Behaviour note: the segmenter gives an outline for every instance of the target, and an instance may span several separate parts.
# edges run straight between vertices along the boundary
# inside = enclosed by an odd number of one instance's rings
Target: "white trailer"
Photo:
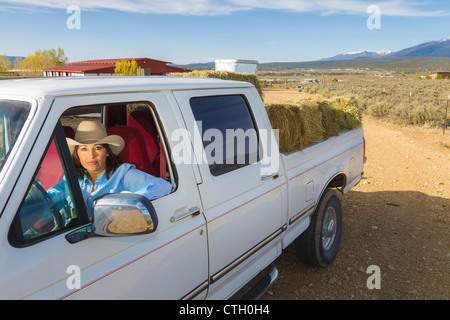
[[[226,71],[242,73],[246,73],[257,74],[258,68],[258,61],[254,60],[232,59],[224,59],[220,60],[215,60],[215,70],[218,71]]]

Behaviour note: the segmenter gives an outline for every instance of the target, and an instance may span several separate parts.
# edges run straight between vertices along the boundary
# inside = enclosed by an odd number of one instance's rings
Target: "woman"
[[[170,193],[171,189],[171,184],[162,178],[158,178],[136,169],[134,165],[122,162],[117,156],[123,149],[125,145],[124,139],[117,135],[107,135],[105,127],[99,121],[82,121],[78,127],[74,139],[66,138],[78,175],[78,179],[89,216],[91,215],[93,202],[98,196],[108,193],[130,192],[143,195],[150,199],[158,198]],[[57,201],[63,191],[66,199],[67,195],[67,183],[62,181],[47,191],[57,204]]]

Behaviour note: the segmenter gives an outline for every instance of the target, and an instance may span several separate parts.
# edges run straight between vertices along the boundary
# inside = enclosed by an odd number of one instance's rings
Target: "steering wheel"
[[[64,225],[64,221],[58,208],[52,199],[43,187],[39,184],[37,180],[35,179],[32,184],[20,211],[20,218],[24,232],[32,228],[37,230],[40,233],[46,233],[52,230],[62,228]],[[48,216],[50,212],[52,216]]]

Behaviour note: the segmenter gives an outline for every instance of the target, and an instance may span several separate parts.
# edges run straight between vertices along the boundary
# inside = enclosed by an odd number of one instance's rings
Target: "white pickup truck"
[[[228,299],[262,271],[270,270],[244,298],[251,299],[259,296],[276,276],[276,268],[269,268],[287,246],[295,243],[300,260],[323,267],[332,262],[338,251],[342,229],[342,209],[336,189],[346,193],[361,180],[364,164],[364,140],[362,128],[347,131],[297,152],[285,154],[278,151],[274,133],[262,100],[255,88],[250,83],[202,78],[156,77],[92,77],[6,80],[0,83],[0,299]],[[72,137],[77,126],[83,119],[96,119],[102,122],[110,134],[120,134],[127,144],[119,156],[139,169],[168,180],[173,186],[170,194],[151,201],[133,194],[113,193],[101,196],[94,202],[92,215],[88,215],[65,137]],[[71,191],[64,206],[56,205],[46,191],[64,177]]]

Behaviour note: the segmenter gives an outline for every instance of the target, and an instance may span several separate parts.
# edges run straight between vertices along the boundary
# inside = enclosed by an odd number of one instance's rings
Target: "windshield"
[[[31,104],[23,101],[0,100],[0,172],[6,160],[14,145],[27,118],[31,108]]]

